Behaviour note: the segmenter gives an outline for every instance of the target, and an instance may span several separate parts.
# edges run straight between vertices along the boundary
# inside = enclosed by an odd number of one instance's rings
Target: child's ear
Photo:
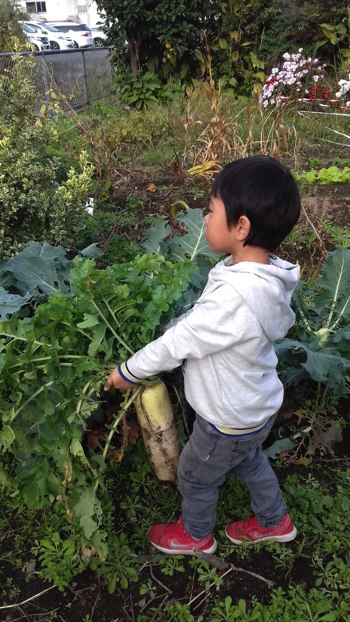
[[[244,215],[242,215],[239,219],[238,223],[237,224],[237,240],[242,241],[246,240],[249,235],[251,226],[249,219]]]

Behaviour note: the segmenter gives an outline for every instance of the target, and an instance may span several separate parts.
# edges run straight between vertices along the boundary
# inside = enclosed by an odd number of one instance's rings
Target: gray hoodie
[[[215,425],[235,430],[244,430],[266,422],[281,406],[283,398],[283,386],[276,373],[277,358],[271,342],[284,337],[296,318],[290,307],[291,296],[299,280],[300,270],[298,266],[271,256],[270,265],[251,262],[242,262],[232,265],[232,256],[220,262],[210,271],[206,287],[192,310],[171,323],[166,333],[135,354],[126,364],[130,379],[136,381],[179,366],[185,358],[185,389],[186,399],[199,415]]]

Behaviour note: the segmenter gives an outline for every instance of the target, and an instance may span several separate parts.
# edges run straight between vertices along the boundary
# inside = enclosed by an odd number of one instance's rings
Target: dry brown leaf
[[[147,191],[154,193],[156,191],[156,187],[154,183],[150,183],[148,187],[147,186]]]

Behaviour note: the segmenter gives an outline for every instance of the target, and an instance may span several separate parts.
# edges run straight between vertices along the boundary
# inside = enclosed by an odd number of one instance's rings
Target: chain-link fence
[[[48,90],[53,86],[61,91],[69,100],[71,107],[79,107],[93,101],[110,95],[113,85],[113,68],[109,62],[110,52],[109,48],[87,48],[62,51],[35,52],[36,69],[34,78],[38,94],[38,105],[41,101],[49,99]],[[13,65],[12,54],[0,54],[0,74],[11,70]]]

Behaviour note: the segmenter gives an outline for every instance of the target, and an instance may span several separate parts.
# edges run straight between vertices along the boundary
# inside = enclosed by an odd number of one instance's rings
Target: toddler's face
[[[220,198],[211,197],[209,207],[209,212],[205,217],[206,227],[204,230],[211,251],[217,252],[222,254],[226,253],[233,254],[235,241],[234,228],[228,229],[225,208],[224,204]]]

